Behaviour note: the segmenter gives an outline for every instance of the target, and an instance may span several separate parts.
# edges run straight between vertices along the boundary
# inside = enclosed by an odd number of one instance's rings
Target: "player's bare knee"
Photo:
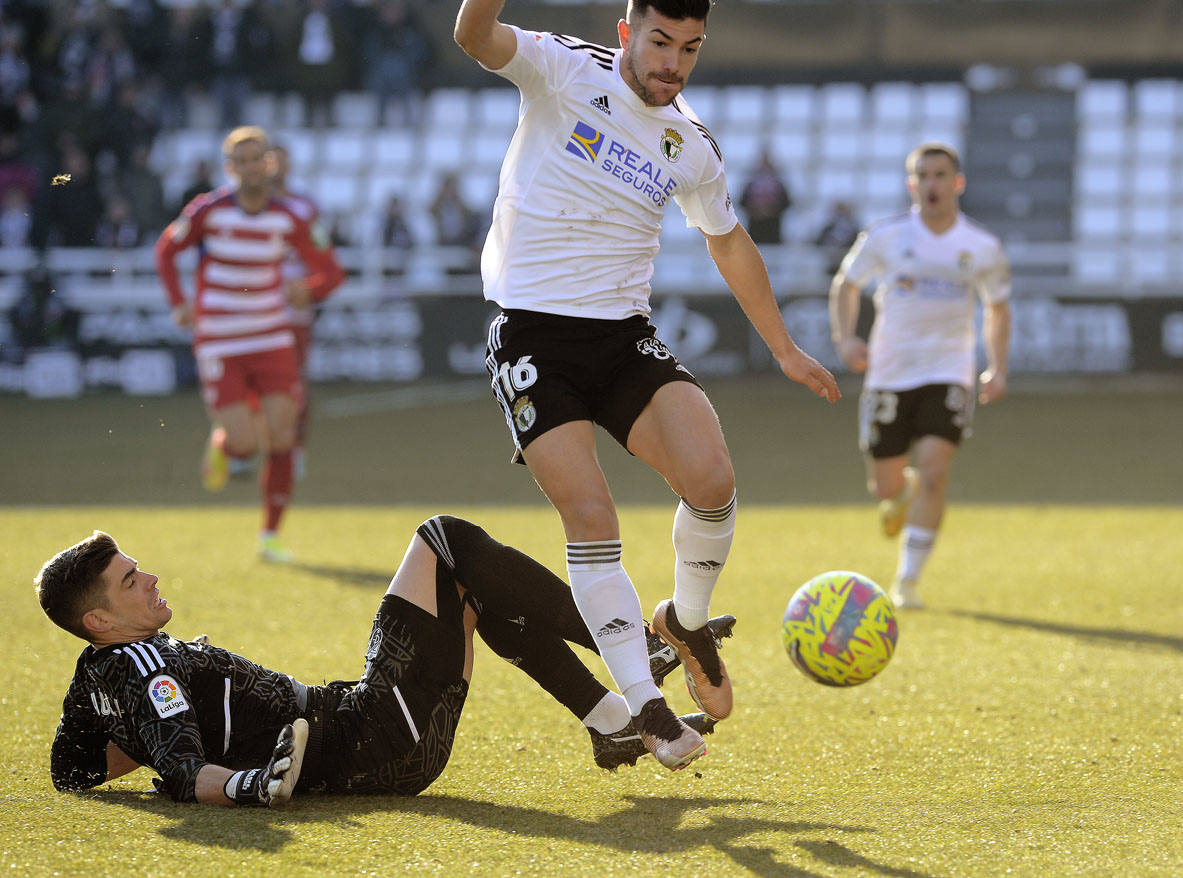
[[[615,539],[620,532],[615,508],[609,499],[593,498],[577,498],[570,502],[557,507],[569,541],[580,541],[604,539]]]
[[[389,585],[386,594],[395,595],[425,610],[433,615],[437,615],[436,598],[436,555],[422,538],[416,534],[412,539],[400,564]]]

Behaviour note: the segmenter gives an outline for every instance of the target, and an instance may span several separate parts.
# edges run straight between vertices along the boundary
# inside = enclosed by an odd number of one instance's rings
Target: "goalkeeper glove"
[[[308,735],[308,723],[302,717],[282,728],[268,764],[265,768],[237,771],[229,778],[224,787],[225,795],[239,805],[282,807],[290,798],[299,777]]]

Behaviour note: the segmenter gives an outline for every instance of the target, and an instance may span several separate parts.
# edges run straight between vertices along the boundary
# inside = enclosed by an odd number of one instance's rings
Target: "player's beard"
[[[622,57],[622,63],[627,69],[632,79],[631,84],[638,95],[647,106],[653,107],[668,106],[672,102],[681,91],[685,81],[680,80],[677,84],[677,91],[666,100],[661,100],[649,89],[643,76],[632,56],[632,52],[625,52]]]

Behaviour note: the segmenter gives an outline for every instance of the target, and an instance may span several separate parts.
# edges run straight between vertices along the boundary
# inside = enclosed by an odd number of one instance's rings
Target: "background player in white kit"
[[[639,599],[622,565],[619,525],[609,489],[596,458],[593,423],[600,423],[628,450],[662,474],[681,499],[673,524],[676,564],[673,600],[658,604],[651,627],[676,649],[696,703],[715,720],[728,716],[732,704],[731,685],[706,625],[711,594],[730,547],[735,519],[735,481],[716,413],[696,381],[657,337],[648,321],[650,282],[665,205],[674,198],[690,224],[703,231],[714,263],[785,374],[832,402],[840,396],[832,375],[793,343],[786,330],[758,250],[735,218],[717,146],[680,95],[703,41],[710,0],[633,0],[618,27],[620,51],[553,34],[524,31],[498,22],[504,0],[464,0],[456,21],[455,40],[473,59],[517,85],[523,95],[519,123],[505,160],[491,227],[481,260],[486,297],[504,309],[490,328],[487,364],[518,453],[561,516],[567,540],[568,573],[576,602],[648,748],[668,768],[682,768],[706,751],[702,738],[674,717],[649,674]]]
[[[859,409],[860,448],[867,456],[868,490],[879,499],[883,531],[891,537],[903,530],[892,598],[899,607],[923,608],[915,586],[931,550],[944,512],[947,475],[959,441],[971,433],[976,365],[975,313],[978,298],[983,304],[982,335],[988,366],[980,375],[977,399],[983,403],[998,401],[1006,392],[1010,321],[1010,269],[999,239],[960,213],[958,200],[966,185],[957,150],[944,143],[923,143],[906,159],[907,183],[914,205],[909,213],[880,221],[863,232],[846,256],[830,287],[831,334],[840,357],[853,371],[866,373]],[[855,334],[862,288],[874,280],[876,316],[867,344]]]

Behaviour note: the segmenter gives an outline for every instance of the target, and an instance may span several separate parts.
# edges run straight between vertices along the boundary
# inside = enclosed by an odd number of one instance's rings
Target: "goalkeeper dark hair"
[[[85,613],[94,608],[107,608],[102,574],[119,550],[115,540],[104,532],[96,530],[91,536],[60,552],[44,564],[34,581],[40,605],[50,619],[58,626],[85,640],[90,641],[90,634],[81,621]]]
[[[647,10],[651,8],[660,14],[668,18],[677,20],[690,19],[705,21],[713,4],[713,0],[630,0],[626,15],[630,20],[633,15],[639,16],[644,15]]]

